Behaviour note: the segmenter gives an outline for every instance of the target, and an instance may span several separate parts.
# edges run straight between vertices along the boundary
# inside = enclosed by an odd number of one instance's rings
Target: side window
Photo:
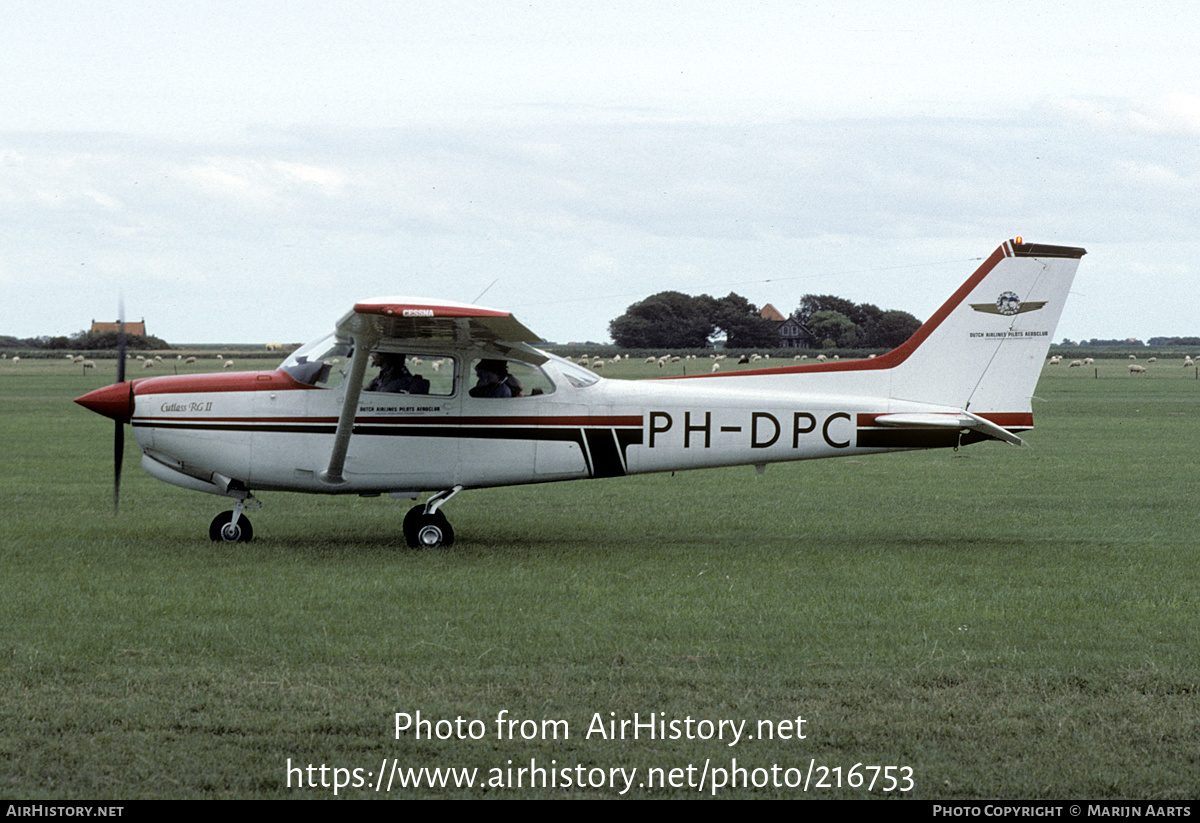
[[[472,374],[469,393],[471,397],[496,398],[529,397],[546,395],[554,392],[554,385],[540,368],[520,361],[488,358],[472,361]]]
[[[397,393],[419,395],[449,396],[454,394],[455,360],[450,356],[408,354],[383,350],[372,351],[364,377],[363,392]]]

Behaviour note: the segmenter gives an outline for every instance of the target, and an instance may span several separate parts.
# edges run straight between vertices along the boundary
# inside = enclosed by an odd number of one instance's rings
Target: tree
[[[779,340],[776,330],[777,324],[762,317],[758,308],[744,297],[732,292],[725,297],[719,299],[709,298],[706,294],[700,298],[711,302],[710,316],[716,329],[725,334],[727,348],[742,349],[779,346]]]
[[[845,315],[839,312],[826,310],[818,312],[810,316],[806,325],[820,343],[822,348],[857,348],[863,344],[862,329]]]
[[[921,325],[920,321],[909,313],[897,310],[885,311],[870,303],[857,304],[849,300],[831,295],[805,295],[796,311],[797,317],[821,340],[851,340],[856,338],[842,324],[838,324],[835,330],[828,334],[819,331],[813,326],[814,318],[823,317],[825,324],[829,323],[828,314],[835,314],[847,321],[858,329],[857,344],[837,343],[837,347],[860,347],[892,349],[904,343]]]
[[[70,348],[89,350],[116,350],[119,345],[119,334],[115,331],[96,332],[88,331],[80,331],[70,337]],[[126,336],[126,344],[129,349],[150,350],[164,350],[170,348],[170,344],[159,338],[149,335],[144,336],[130,334]]]
[[[694,297],[671,291],[659,293],[629,307],[624,314],[610,322],[609,331],[615,343],[622,348],[678,349],[707,347],[715,334],[724,334],[728,348],[753,348],[778,345],[775,324],[761,317],[758,308],[742,296],[732,292],[724,298],[714,298],[706,294]]]
[[[815,295],[809,294],[802,297],[800,305],[793,313],[802,324],[809,325],[809,319],[815,314],[822,312],[836,312],[853,321],[853,317],[858,313],[858,305],[849,300],[831,295]]]
[[[617,346],[624,348],[660,349],[683,348],[705,348],[715,329],[711,316],[711,305],[703,300],[672,291],[658,293],[630,306],[625,313],[610,322],[609,332]]]
[[[901,345],[911,337],[921,325],[920,321],[909,313],[897,310],[892,310],[881,313],[877,319],[864,328],[864,347],[892,349]]]

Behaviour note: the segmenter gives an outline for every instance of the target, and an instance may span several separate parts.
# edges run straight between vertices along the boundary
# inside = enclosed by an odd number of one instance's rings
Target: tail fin
[[[879,366],[890,370],[892,399],[952,407],[989,418],[1008,428],[1025,428],[1031,425],[1031,399],[1084,248],[1022,243],[1020,238],[1003,243],[931,318],[905,344],[880,358]]]

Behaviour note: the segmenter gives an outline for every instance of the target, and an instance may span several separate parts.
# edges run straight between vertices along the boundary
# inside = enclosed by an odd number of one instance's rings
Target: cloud
[[[900,263],[959,259],[985,253],[1008,235],[1078,245],[1137,241],[1153,265],[1155,243],[1191,242],[1191,215],[1200,211],[1200,164],[1186,130],[1193,100],[1187,97],[1161,103],[1103,107],[1078,99],[1048,102],[990,117],[914,116],[804,119],[754,124],[645,120],[448,124],[389,129],[273,129],[230,143],[94,135],[0,135],[1,272],[29,290],[22,304],[4,309],[0,331],[25,335],[47,331],[39,317],[65,311],[64,302],[50,303],[51,284],[85,282],[87,274],[157,285],[173,295],[159,326],[167,340],[246,339],[249,334],[292,340],[302,328],[316,331],[362,294],[407,292],[469,301],[498,277],[486,300],[496,306],[533,305],[525,323],[554,339],[604,338],[608,321],[636,299],[667,289],[742,293],[752,301],[791,308],[810,290],[925,315],[944,297],[942,279],[930,293],[886,273]],[[288,312],[263,313],[260,295],[287,295]],[[1135,114],[1153,112],[1173,129],[1139,127]],[[1075,336],[1116,336],[1105,330],[1082,329]],[[74,314],[90,312],[82,298]],[[1176,266],[1158,268],[1177,278]],[[1090,255],[1088,270],[1102,271]]]

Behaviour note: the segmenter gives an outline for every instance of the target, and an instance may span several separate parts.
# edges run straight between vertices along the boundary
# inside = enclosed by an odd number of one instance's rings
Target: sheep
[[[12,363],[15,363],[13,364],[19,363],[21,358],[18,356],[14,356],[12,359]]]
[[[1060,355],[1054,355],[1048,360],[1048,365],[1057,365],[1061,362],[1062,358]]]
[[[601,370],[604,366],[604,360],[598,359],[593,362],[591,367],[595,370]]]
[[[75,361],[75,356],[73,356],[69,354],[65,355],[65,356],[68,361]],[[79,359],[82,360],[82,356],[79,356]]]
[[[1193,359],[1189,356],[1185,356],[1185,361],[1184,359],[1183,367],[1189,367],[1195,365]]]
[[[1137,374],[1146,373],[1147,371],[1146,367],[1141,365],[1133,364],[1129,365],[1129,374]]]
[[[193,364],[196,362],[196,358],[194,356],[190,356],[185,360],[185,364]]]
[[[825,355],[821,354],[823,355],[818,355],[817,358],[816,358],[818,362],[826,362],[827,359]]]
[[[224,363],[223,368],[229,368],[233,367],[235,361],[231,360],[225,360]]]
[[[1157,362],[1157,358],[1156,357],[1152,357],[1148,359],[1148,362],[1152,364]]]
[[[1128,358],[1128,359],[1132,360],[1136,360],[1137,359],[1136,355],[1132,354],[1130,354]]]
[[[1082,367],[1083,363],[1081,360],[1072,360],[1069,365],[1068,368]]]
[[[154,367],[154,360],[149,360],[143,359],[143,366],[142,364],[143,369],[149,369]]]
[[[86,360],[82,360],[82,367],[84,371],[91,369],[95,369],[96,365],[94,361],[85,359]]]
[[[217,354],[215,359],[222,360],[224,359],[222,355],[221,354]]]
[[[720,368],[720,363],[715,360],[712,364],[711,373],[715,373],[719,372]]]
[[[1094,358],[1089,357],[1084,359],[1084,365],[1089,366],[1094,365]]]

